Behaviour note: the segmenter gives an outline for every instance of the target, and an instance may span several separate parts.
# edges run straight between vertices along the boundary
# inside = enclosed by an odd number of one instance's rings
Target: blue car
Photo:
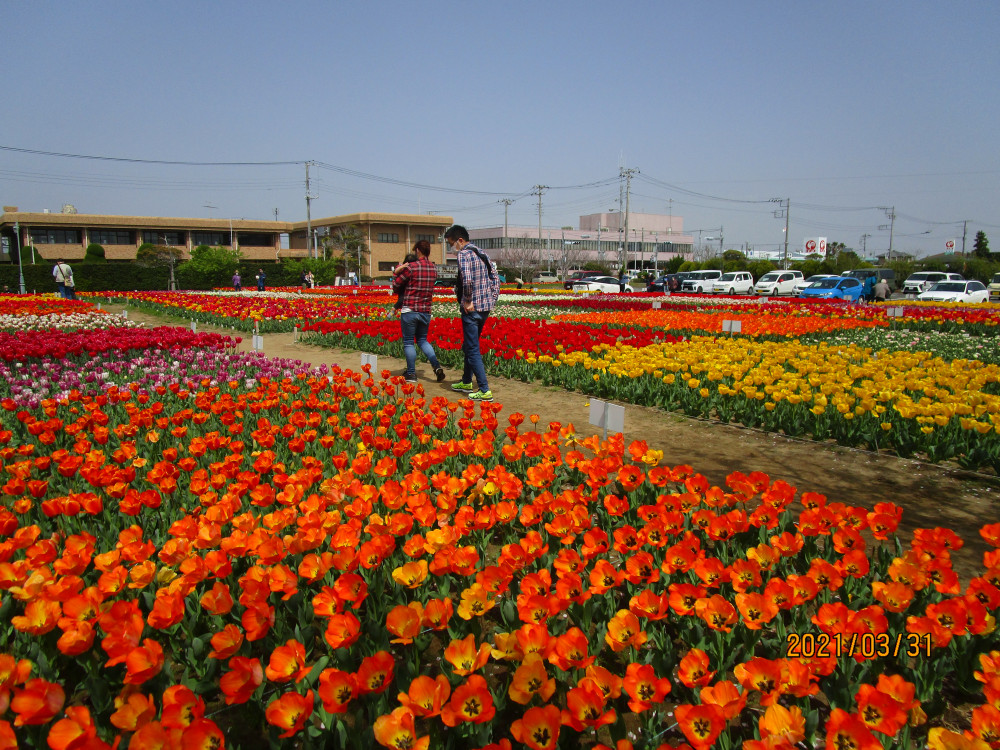
[[[808,286],[800,292],[800,297],[816,299],[838,299],[857,302],[861,298],[864,288],[862,282],[857,279],[848,277],[826,277]]]

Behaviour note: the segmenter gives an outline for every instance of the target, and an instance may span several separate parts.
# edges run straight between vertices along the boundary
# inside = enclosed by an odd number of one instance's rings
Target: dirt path
[[[965,548],[954,555],[955,566],[964,582],[982,570],[982,552],[989,548],[978,535],[979,526],[1000,520],[1000,481],[992,477],[965,472],[955,468],[801,440],[730,425],[694,419],[653,409],[625,404],[625,441],[645,439],[651,448],[663,451],[665,465],[690,464],[713,484],[724,485],[726,476],[734,471],[762,471],[803,491],[816,491],[835,501],[872,508],[877,502],[894,502],[904,508],[903,531],[941,526],[953,529],[966,543]],[[589,435],[599,431],[589,424],[589,397],[561,389],[490,376],[490,384],[498,402],[504,407],[498,418],[504,427],[508,413],[538,414],[542,425],[552,422],[573,423],[578,433]],[[263,334],[263,353],[269,356],[297,359],[314,365],[327,364],[358,370],[361,365],[360,351],[331,349],[294,341],[294,334]],[[449,370],[446,382],[437,384],[427,363],[418,358],[417,374],[426,394],[455,397],[449,386],[462,374]],[[150,325],[187,325],[183,319],[158,317],[129,309],[130,319]],[[403,360],[379,355],[376,368],[402,372]],[[198,330],[234,335],[233,330],[200,325]],[[243,335],[240,350],[252,351],[250,335]],[[107,310],[120,313],[122,306],[105,306]]]

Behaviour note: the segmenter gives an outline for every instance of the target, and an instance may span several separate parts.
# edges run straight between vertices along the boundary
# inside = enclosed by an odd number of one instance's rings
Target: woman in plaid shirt
[[[426,240],[420,240],[414,246],[415,261],[397,266],[393,280],[393,289],[402,292],[400,312],[402,334],[406,367],[404,374],[406,382],[417,383],[415,367],[416,361],[416,345],[420,348],[431,364],[438,382],[445,380],[445,373],[438,360],[434,348],[427,340],[431,314],[431,305],[436,277],[436,267],[429,261],[430,245]]]

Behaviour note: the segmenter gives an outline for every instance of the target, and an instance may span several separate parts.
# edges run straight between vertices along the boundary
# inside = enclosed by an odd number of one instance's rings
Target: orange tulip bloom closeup
[[[444,650],[444,658],[451,664],[455,675],[466,676],[482,668],[489,660],[491,648],[488,643],[480,644],[477,650],[474,634],[469,634],[466,638],[453,640]]]
[[[439,674],[435,679],[425,675],[421,675],[412,680],[407,693],[399,693],[397,698],[401,705],[408,708],[418,717],[430,717],[439,715],[451,695],[451,686],[447,678]]]
[[[65,694],[63,689],[60,685],[37,678],[27,681],[22,688],[15,687],[10,705],[10,709],[16,714],[14,726],[37,725],[46,724],[56,717],[62,709],[65,701]]]
[[[630,647],[640,648],[647,639],[647,635],[642,629],[638,619],[630,610],[620,610],[609,620],[605,637],[605,642],[611,647],[613,651],[618,652]]]
[[[228,663],[230,670],[222,675],[219,681],[219,686],[225,696],[226,705],[238,704],[247,702],[264,681],[264,672],[259,660],[242,657],[233,657]]]
[[[449,701],[443,708],[441,715],[441,720],[446,726],[455,727],[460,723],[467,722],[481,724],[490,721],[496,713],[493,697],[489,690],[485,679],[479,675],[471,675],[465,682],[454,690]]]
[[[688,688],[703,687],[709,684],[717,672],[709,670],[710,660],[705,652],[695,647],[686,653],[679,662],[677,675],[680,682]]]
[[[674,713],[679,727],[692,746],[696,750],[705,750],[711,747],[725,726],[726,721],[721,708],[716,705],[697,705],[681,704],[676,707]]]
[[[269,724],[285,731],[279,735],[279,739],[285,739],[297,733],[302,729],[312,713],[314,705],[314,692],[310,689],[304,696],[294,692],[286,693],[269,703],[265,711],[265,718]]]
[[[556,680],[548,676],[543,659],[536,652],[526,656],[520,666],[514,671],[508,691],[508,695],[514,702],[525,705],[531,701],[534,696],[538,695],[543,702],[548,700],[556,690]]]
[[[834,708],[826,724],[826,742],[828,748],[848,748],[852,750],[879,750],[883,745],[871,732],[862,720],[855,714],[849,713],[841,709]]]
[[[324,708],[328,713],[335,714],[345,713],[351,701],[357,694],[357,677],[353,674],[329,667],[320,672],[318,693]]]
[[[549,705],[528,709],[520,719],[513,721],[510,732],[515,739],[533,750],[553,750],[557,747],[561,726],[559,707]]]
[[[268,665],[265,669],[265,674],[268,680],[277,683],[284,683],[292,681],[298,682],[310,673],[311,667],[306,664],[306,658],[305,647],[298,641],[290,638],[285,645],[276,647],[271,654]]]
[[[623,688],[630,697],[628,704],[632,711],[639,713],[651,709],[654,704],[661,703],[672,688],[669,678],[658,678],[652,666],[648,664],[630,663],[626,669],[626,674],[623,680]]]
[[[391,714],[379,716],[373,724],[373,728],[376,741],[381,745],[392,750],[398,750],[402,748],[409,750],[427,750],[430,743],[430,736],[417,737],[416,733],[414,715],[408,708],[402,706],[393,710]]]

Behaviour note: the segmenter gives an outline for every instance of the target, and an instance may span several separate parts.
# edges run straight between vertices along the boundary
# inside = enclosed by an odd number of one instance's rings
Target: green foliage
[[[973,255],[979,258],[988,258],[990,254],[988,239],[987,238],[984,231],[980,230],[976,234],[973,246]]]
[[[188,289],[208,289],[231,285],[232,277],[239,266],[240,253],[229,248],[201,245],[193,249],[190,260],[180,265],[176,272],[181,287]]]
[[[841,274],[846,271],[855,269],[863,265],[862,259],[853,251],[847,251],[839,252],[834,260],[833,258],[834,273]]]
[[[581,270],[587,271],[591,271],[597,274],[606,275],[612,274],[610,266],[604,263],[593,261],[583,265]]]
[[[756,281],[765,274],[777,268],[776,264],[769,260],[762,259],[760,260],[750,261],[747,266],[747,269],[751,274]]]
[[[107,263],[107,260],[105,250],[102,245],[95,243],[90,243],[85,250],[85,255],[82,262],[88,264]]]

